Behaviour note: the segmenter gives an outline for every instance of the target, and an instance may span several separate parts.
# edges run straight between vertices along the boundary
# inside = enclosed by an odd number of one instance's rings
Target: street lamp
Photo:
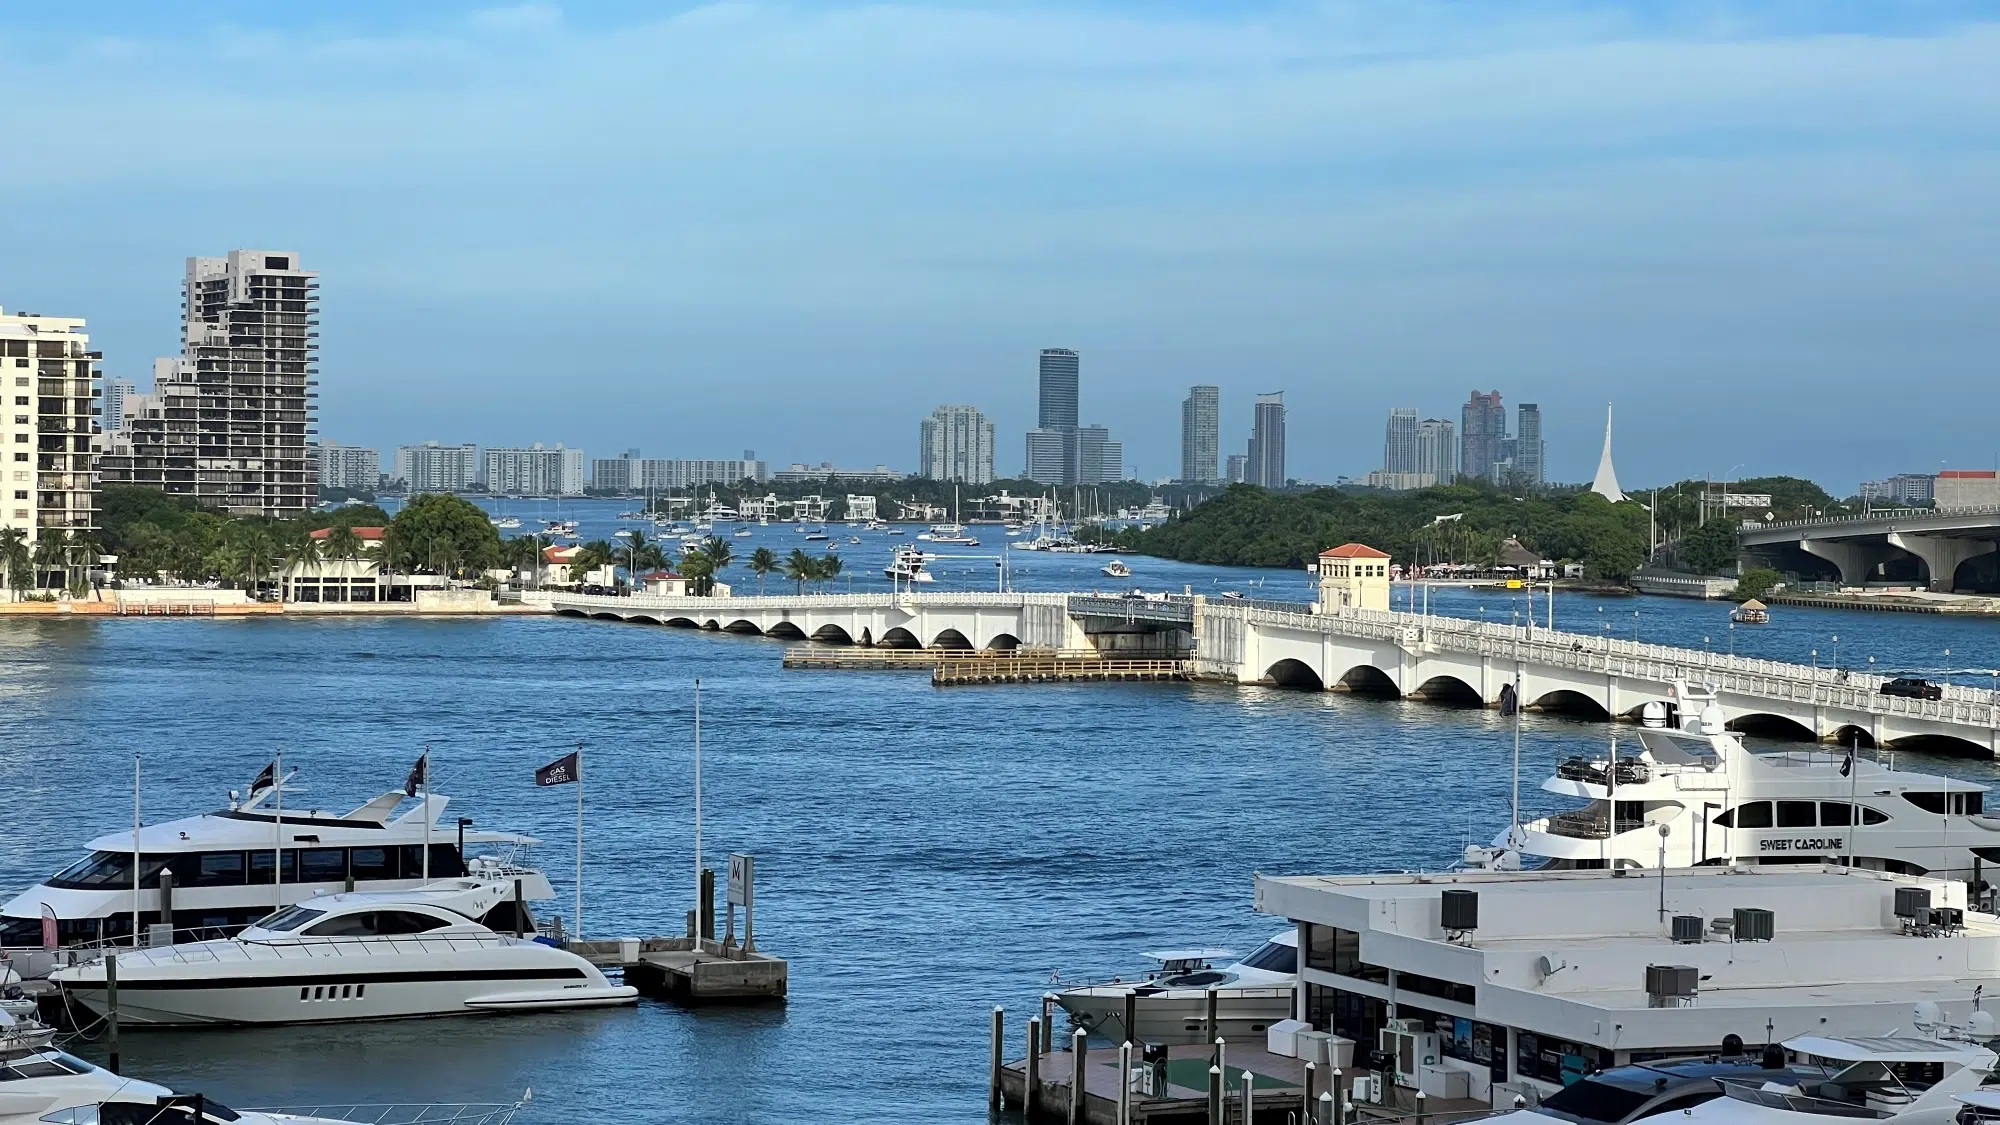
[[[1632,614],[1634,619],[1633,630],[1633,639],[1636,643],[1639,638],[1639,623],[1640,611],[1636,608]]]
[[[1729,637],[1729,653],[1732,658],[1734,654],[1733,639],[1735,624],[1734,619],[1728,623]]]
[[[1832,665],[1837,671],[1840,667],[1838,659],[1838,634],[1831,636],[1832,646]]]

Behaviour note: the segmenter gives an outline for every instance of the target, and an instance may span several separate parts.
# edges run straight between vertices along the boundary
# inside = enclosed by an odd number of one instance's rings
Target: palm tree
[[[38,540],[33,552],[34,567],[38,575],[49,572],[63,570],[66,564],[66,556],[71,545],[68,533],[60,528],[44,529]]]
[[[719,572],[725,569],[734,561],[733,548],[727,539],[716,536],[709,536],[699,548],[700,552],[710,561],[715,571]]]
[[[27,530],[20,528],[8,528],[0,531],[0,568],[4,568],[6,575],[6,585],[17,601],[25,591],[32,588],[34,580],[33,567],[30,551],[26,544]]]
[[[362,541],[351,526],[339,525],[330,530],[325,541],[325,553],[328,558],[335,561],[348,561],[358,559],[363,548]]]
[[[816,562],[816,579],[823,581],[831,580],[842,571],[842,560],[837,553],[830,552]]]
[[[798,593],[802,594],[805,582],[816,579],[818,574],[818,562],[800,549],[796,548],[787,558],[783,568],[787,577],[795,582]]]
[[[748,566],[759,577],[759,588],[760,596],[764,593],[765,580],[768,574],[781,568],[779,560],[773,551],[767,547],[758,547],[749,559]]]

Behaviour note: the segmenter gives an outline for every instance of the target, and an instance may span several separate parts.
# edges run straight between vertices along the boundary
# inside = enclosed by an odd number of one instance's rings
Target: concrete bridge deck
[[[1675,681],[1715,685],[1726,718],[1739,730],[1870,746],[1923,744],[2000,756],[2000,699],[1991,690],[1947,686],[1940,701],[1880,695],[1881,678],[1822,668],[1506,624],[1397,612],[1350,611],[1320,615],[1293,603],[1209,601],[1201,597],[1110,598],[1065,593],[917,593],[714,598],[549,595],[556,613],[842,644],[893,648],[1092,650],[1105,657],[1190,659],[1197,679],[1326,690],[1347,690],[1478,706],[1496,706],[1504,686],[1517,680],[1526,706],[1604,719],[1631,718],[1647,700],[1666,699]]]
[[[1948,592],[1955,588],[1961,567],[1967,562],[2000,549],[2000,506],[1935,510],[1900,509],[1816,519],[1743,524],[1738,535],[1744,556],[1788,569],[1798,558],[1787,554],[1793,550],[1825,561],[1838,571],[1842,585],[1860,586],[1881,572],[1885,565],[1914,555],[1930,590]]]

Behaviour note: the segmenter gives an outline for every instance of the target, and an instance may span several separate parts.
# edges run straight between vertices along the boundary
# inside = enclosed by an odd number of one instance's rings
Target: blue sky
[[[1040,346],[1082,351],[1084,418],[1110,425],[1146,477],[1177,471],[1179,401],[1194,381],[1223,386],[1225,449],[1241,449],[1255,392],[1287,392],[1293,473],[1325,479],[1375,468],[1390,406],[1453,418],[1474,386],[1543,405],[1552,476],[1580,480],[1593,470],[1605,401],[1619,404],[1619,468],[1627,484],[1704,474],[1798,472],[1841,487],[1890,470],[1993,465],[2000,242],[2000,5],[1956,3],[1264,3],[575,5],[156,3],[0,5],[0,82],[8,92],[11,167],[0,178],[0,307],[87,316],[110,373],[144,379],[151,356],[173,350],[182,258],[242,246],[294,249],[323,274],[322,434],[348,443],[564,441],[596,453],[721,456],[913,466],[917,421],[939,402],[973,402],[997,420],[1002,472],[1019,468]]]

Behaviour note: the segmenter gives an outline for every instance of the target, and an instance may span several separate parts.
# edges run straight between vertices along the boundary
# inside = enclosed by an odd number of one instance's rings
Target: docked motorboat
[[[414,890],[340,893],[316,897],[271,913],[233,937],[118,952],[119,1017],[127,1024],[161,1026],[314,1023],[613,1006],[636,1002],[636,988],[610,984],[594,964],[536,936],[510,878],[472,878],[442,880]],[[56,970],[49,978],[70,999],[101,1013],[106,1010],[106,964],[100,959]],[[481,921],[504,914],[520,933],[502,933]]]
[[[1216,962],[1234,954],[1220,949],[1173,950],[1144,954],[1162,966],[1139,980],[1086,986],[1057,993],[1056,998],[1076,1027],[1103,1041],[1165,1044],[1205,1042],[1219,1035],[1230,1041],[1260,1040],[1269,1025],[1292,1016],[1298,968],[1297,929],[1283,930],[1246,958],[1216,967]],[[1128,1002],[1136,1013],[1136,1034],[1125,1025]],[[1210,993],[1216,1005],[1214,1026],[1208,1022]]]
[[[1540,787],[1546,792],[1583,800],[1585,805],[1506,829],[1486,848],[1468,848],[1467,861],[1486,867],[1499,853],[1515,852],[1522,866],[1561,868],[1633,868],[1674,867],[1736,863],[1837,863],[1901,874],[1971,879],[1980,865],[2000,864],[2000,819],[1984,812],[1984,785],[1938,775],[1899,770],[1882,755],[1797,749],[1755,753],[1727,728],[1713,692],[1678,683],[1660,721],[1673,723],[1614,740],[1607,754],[1566,759]]]
[[[1995,1052],[1975,1042],[1941,1041],[1913,1036],[1843,1037],[1808,1035],[1785,1041],[1782,1047],[1796,1057],[1830,1065],[1833,1071],[1824,1081],[1721,1080],[1725,1095],[1692,1107],[1675,1120],[1691,1125],[1836,1125],[1859,1118],[1893,1122],[1897,1125],[1948,1125],[1968,1109],[1967,1095],[1974,1095],[1994,1069]]]
[[[1121,560],[1114,559],[1101,568],[1101,573],[1106,576],[1117,578],[1126,578],[1131,577],[1132,573],[1130,566]]]
[[[347,887],[365,891],[411,889],[430,881],[473,873],[522,880],[528,902],[555,897],[544,874],[524,865],[532,837],[500,832],[465,830],[441,822],[451,798],[433,793],[411,799],[402,788],[389,790],[342,814],[289,804],[298,794],[261,778],[248,799],[239,802],[232,792],[228,808],[142,827],[135,838],[131,829],[94,838],[85,856],[0,906],[0,947],[40,950],[48,923],[59,947],[131,940],[135,906],[134,854],[138,851],[138,923],[143,929],[161,922],[161,871],[171,871],[170,920],[177,936],[219,936],[233,931],[281,906]],[[283,879],[274,885],[273,870],[281,858]]]

